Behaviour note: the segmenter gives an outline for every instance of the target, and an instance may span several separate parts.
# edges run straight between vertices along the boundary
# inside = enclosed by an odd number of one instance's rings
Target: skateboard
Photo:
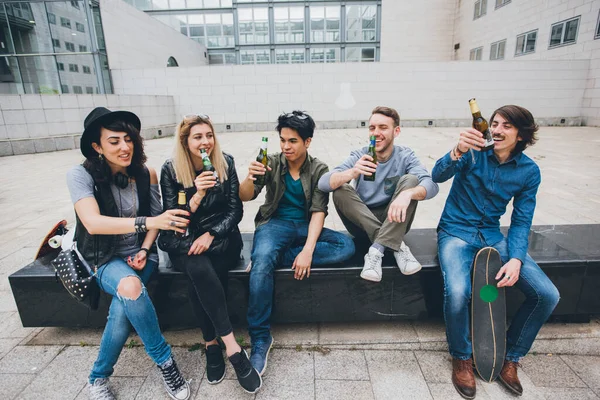
[[[67,225],[67,220],[62,220],[55,224],[53,228],[49,231],[40,245],[34,259],[35,260],[44,256],[51,253],[56,253],[57,256],[60,251],[60,249],[62,242],[62,238],[68,231],[66,227]]]
[[[502,262],[498,251],[491,247],[485,247],[478,252],[474,261],[472,278],[471,323],[472,346],[475,369],[482,379],[488,382],[494,381],[500,373],[504,362],[506,347],[506,307],[505,288],[497,288],[497,282],[495,277],[502,266]]]

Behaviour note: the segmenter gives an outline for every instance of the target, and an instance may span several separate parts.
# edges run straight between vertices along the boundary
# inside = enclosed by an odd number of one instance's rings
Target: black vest
[[[86,261],[97,268],[106,263],[113,257],[116,242],[118,235],[90,235],[76,213],[76,227],[75,238],[78,250]],[[116,203],[110,187],[110,182],[99,183],[94,180],[94,195],[99,207],[101,216],[120,217]],[[150,177],[148,169],[144,166],[143,172],[136,177],[137,194],[139,199],[139,211],[138,216],[150,216]],[[143,243],[146,233],[140,233],[138,236],[138,243]]]

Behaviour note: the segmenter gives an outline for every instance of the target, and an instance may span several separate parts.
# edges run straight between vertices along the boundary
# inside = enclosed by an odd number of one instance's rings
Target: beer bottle
[[[186,193],[183,189],[178,192],[178,198],[177,209],[188,211],[188,207],[187,202]],[[175,232],[175,235],[180,238],[186,237],[189,233],[189,228],[187,228],[185,233],[183,233]],[[182,216],[184,218],[188,218],[183,216]]]
[[[373,159],[372,163],[377,164],[376,146],[376,142],[375,135],[371,135],[370,138],[370,143],[367,154],[373,158]],[[375,181],[375,172],[373,172],[372,175],[368,176],[367,175],[363,176],[364,181]]]
[[[213,176],[216,178],[216,182],[214,187],[212,188],[219,186],[220,182],[218,178],[218,175],[213,165],[212,164],[208,155],[204,149],[201,149],[201,155],[203,162],[203,172],[205,171],[209,171],[213,172]]]
[[[486,151],[490,150],[494,148],[494,143],[492,135],[490,132],[488,122],[482,115],[475,98],[469,100],[470,109],[473,116],[473,122],[472,124],[473,128],[477,130],[483,134],[485,142],[484,146],[481,149],[481,151]]]
[[[267,148],[268,138],[263,136],[261,146],[259,153],[256,159],[257,162],[262,163],[267,169],[268,161],[267,152]],[[259,175],[255,176],[255,184],[258,185],[264,185],[265,183],[266,173],[265,171],[265,175]]]

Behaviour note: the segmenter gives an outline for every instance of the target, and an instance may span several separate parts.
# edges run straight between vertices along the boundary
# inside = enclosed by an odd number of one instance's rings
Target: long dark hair
[[[276,129],[280,135],[283,128],[289,128],[295,130],[304,142],[305,141],[313,136],[316,125],[312,117],[302,111],[296,110],[288,114],[283,114],[278,117],[278,124]]]
[[[92,143],[96,143],[100,145],[101,128],[116,132],[126,132],[133,143],[133,153],[131,163],[127,170],[128,175],[135,178],[144,171],[144,165],[147,160],[144,150],[143,140],[138,129],[133,125],[121,120],[114,120],[98,124],[91,132],[92,136]],[[100,183],[109,182],[112,176],[111,169],[106,161],[100,159],[99,154],[96,153],[96,156],[86,159],[83,164],[84,168],[91,174],[95,181]]]
[[[517,142],[515,149],[513,150],[513,154],[517,154],[521,152],[531,145],[535,144],[538,139],[536,134],[539,128],[539,127],[535,122],[534,118],[530,111],[522,107],[515,105],[506,105],[495,110],[490,119],[491,122],[495,118],[496,114],[500,115],[516,128],[518,129],[518,135],[522,140]]]

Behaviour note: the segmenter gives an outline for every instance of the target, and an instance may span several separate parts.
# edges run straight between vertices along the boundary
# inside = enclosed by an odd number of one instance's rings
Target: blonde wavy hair
[[[173,155],[173,164],[176,175],[177,182],[181,184],[186,188],[193,187],[196,174],[191,158],[190,150],[188,146],[188,139],[192,127],[196,125],[205,124],[209,126],[213,134],[214,142],[214,146],[209,157],[212,164],[217,172],[219,181],[222,183],[227,179],[227,173],[228,165],[222,152],[210,119],[199,116],[195,116],[185,118],[179,123],[176,129],[174,150]]]

